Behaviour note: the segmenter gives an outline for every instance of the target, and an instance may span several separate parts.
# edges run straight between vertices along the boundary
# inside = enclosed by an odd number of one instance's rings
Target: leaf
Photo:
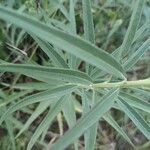
[[[68,68],[68,66],[64,59],[60,56],[52,46],[48,43],[36,37],[31,35],[38,44],[40,47],[47,55],[53,62],[57,67],[64,68]]]
[[[131,89],[134,90],[135,94],[138,93],[136,94],[140,94],[147,97],[148,99],[150,96],[150,88],[149,90],[147,89],[133,88]]]
[[[0,71],[5,71],[14,72],[26,75],[36,79],[39,80],[44,78],[46,83],[47,83],[47,80],[52,79],[54,79],[66,82],[75,83],[83,84],[88,85],[92,83],[92,79],[87,75],[85,73],[73,70],[67,69],[61,69],[49,67],[39,66],[32,65],[8,64],[0,64]]]
[[[133,41],[135,42],[138,38],[140,38],[142,34],[143,34],[146,29],[150,28],[150,21],[147,22],[142,26],[138,29],[136,33]]]
[[[146,102],[139,98],[130,94],[123,92],[121,92],[120,95],[122,98],[123,99],[129,104],[129,105],[144,111],[150,113],[150,103]]]
[[[40,102],[40,103],[36,109],[32,114],[28,120],[26,122],[17,135],[16,138],[22,134],[26,129],[27,131],[29,127],[35,119],[39,117],[40,115],[41,114],[45,111],[48,106],[49,108],[49,104],[52,103],[48,101],[50,100],[42,102]]]
[[[127,61],[123,64],[123,66],[125,70],[129,70],[132,66],[134,66],[143,55],[148,49],[149,51],[150,45],[150,38],[148,38],[139,48],[134,54],[133,52],[133,56],[132,54]]]
[[[85,39],[89,41],[94,44],[95,42],[94,26],[93,22],[92,11],[91,4],[89,0],[82,0],[83,15],[84,33]],[[88,64],[86,64],[86,71],[89,75],[90,73],[93,68],[94,67]]]
[[[143,118],[143,117],[139,115],[139,113],[135,111],[135,109],[131,107],[128,103],[123,100],[124,99],[119,98],[117,101],[117,102],[119,106],[125,113],[133,122],[136,126],[147,138],[148,139],[150,140],[150,127],[147,123]]]
[[[109,43],[112,39],[114,37],[112,37],[116,31],[118,31],[119,28],[122,24],[123,23],[122,19],[120,19],[116,20],[116,21],[111,30],[110,30],[108,35],[106,39],[106,42],[104,42],[103,47],[105,49],[107,49]]]
[[[53,87],[57,85],[51,85],[47,83],[41,82],[31,82],[27,83],[18,83],[13,86],[13,89],[28,90],[45,90],[49,89],[53,88],[55,88]],[[0,84],[6,87],[11,87],[11,84],[3,83]]]
[[[118,90],[112,90],[109,92],[103,97],[103,101],[98,102],[87,114],[77,121],[76,125],[71,129],[64,134],[63,137],[58,140],[51,148],[51,150],[61,150],[65,148],[75,140],[81,135],[90,127],[98,121],[104,114],[105,113],[112,107],[114,103],[114,99],[115,99],[118,93]]]
[[[94,44],[95,43],[95,39],[94,26],[92,12],[91,4],[90,0],[82,0],[83,17],[83,21],[84,33],[85,40],[89,41],[89,42]],[[91,64],[86,63],[86,71],[88,74],[89,75],[90,75],[92,70],[93,70],[93,66],[89,65]]]
[[[13,127],[12,121],[11,123],[9,119],[12,118],[8,116],[7,120],[6,118],[5,120],[6,126],[10,140],[12,144],[11,148],[12,150],[16,150],[16,146],[15,139],[13,131],[14,130]]]
[[[6,101],[0,102],[0,107],[2,107],[6,105],[11,102],[15,101],[15,100],[20,98],[21,97],[26,96],[24,95],[28,94],[32,92],[31,90],[26,90],[28,91],[23,91],[11,94],[11,95],[6,97],[5,100]]]
[[[145,1],[146,0],[137,0],[135,5],[134,8],[131,18],[130,23],[125,36],[121,47],[121,53],[125,54],[130,51],[130,48],[134,39],[135,35],[136,32],[139,25],[139,24],[141,17]]]
[[[59,4],[60,11],[62,12],[62,13],[66,18],[67,19],[69,20],[70,19],[69,16],[67,9],[63,6],[65,5]]]
[[[75,4],[76,4],[75,0],[70,0],[69,5],[70,5],[69,8],[69,13],[70,17],[69,22],[69,29],[70,27],[69,32],[69,33],[73,35],[77,35],[76,19],[75,16]],[[75,56],[74,56],[71,54],[69,54],[68,57],[68,61],[70,68],[77,69],[78,69],[79,65],[81,62],[81,60]]]
[[[58,114],[62,109],[66,102],[67,98],[69,98],[68,95],[66,95],[64,96],[57,101],[56,103],[50,110],[46,116],[37,128],[30,140],[27,147],[27,150],[31,150],[33,146],[39,137],[42,133],[45,128],[49,125],[50,125],[53,120]]]
[[[66,103],[63,108],[63,111],[62,109],[65,118],[69,127],[70,128],[71,128],[75,125],[76,121],[76,115],[74,103],[73,104],[74,99],[72,97],[71,95],[69,99],[67,97],[66,102]],[[79,149],[78,148],[78,142],[76,142],[78,141],[74,142],[74,146],[75,150]]]
[[[91,42],[91,43],[95,43],[95,39],[94,28],[93,18],[92,14],[91,1],[89,0],[82,0],[83,15],[84,30],[85,39]]]
[[[77,30],[76,23],[75,12],[74,7],[75,9],[75,1],[74,0],[70,0],[70,5],[69,9],[70,7],[69,12],[70,16],[69,19],[70,23],[71,33],[72,34],[76,35],[76,28]]]
[[[63,111],[62,109],[65,118],[69,126],[69,128],[73,127],[73,126],[76,122],[76,116],[75,109],[72,97],[70,95],[70,98],[66,100],[67,102],[65,106],[64,104]]]
[[[8,8],[7,8],[0,6],[0,18],[6,21],[13,23],[19,27],[23,28],[25,30],[50,43],[80,58],[87,62],[92,64],[105,71],[118,77],[124,78],[123,71],[122,67],[121,66],[111,55],[106,52],[87,42],[79,38],[79,37],[67,34],[52,27],[48,27],[47,25],[41,23],[34,18],[30,17],[31,16],[21,14],[14,11]]]
[[[125,140],[129,142],[129,144],[132,144],[130,145],[134,147],[134,145],[128,136],[125,132],[118,124],[111,115],[107,113],[107,114],[103,116],[104,120],[105,120],[119,133]]]
[[[11,106],[3,115],[0,119],[0,125],[7,116],[7,115],[12,113],[21,108],[31,104],[43,101],[47,101],[48,99],[50,103],[54,102],[58,97],[59,99],[59,97],[72,92],[76,89],[76,86],[72,85],[65,85],[63,86],[57,87],[53,89],[42,92],[28,96],[24,98],[20,101],[19,101]]]
[[[85,150],[94,150],[96,141],[97,131],[98,123],[96,122],[95,124],[91,126],[88,130],[85,131],[84,136]],[[93,99],[91,101],[94,103],[91,105],[90,102],[90,101],[87,96],[84,90],[82,93],[82,103],[83,111],[83,115],[85,115],[90,111],[90,107],[92,106],[93,107],[95,102],[95,93],[93,89],[93,93],[92,95]]]

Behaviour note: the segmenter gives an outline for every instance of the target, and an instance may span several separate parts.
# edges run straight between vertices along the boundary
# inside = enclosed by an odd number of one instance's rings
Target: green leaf
[[[139,98],[135,96],[134,97],[132,93],[132,95],[124,92],[121,92],[120,95],[122,98],[123,99],[124,99],[129,105],[144,111],[150,113],[150,103],[146,102]]]
[[[139,48],[134,54],[133,52],[133,56],[132,54],[127,61],[123,64],[123,66],[125,70],[129,70],[132,66],[134,66],[143,55],[148,49],[149,51],[150,45],[150,38],[148,38]]]
[[[76,23],[75,12],[74,7],[75,9],[75,1],[74,0],[70,0],[70,8],[69,6],[70,10],[69,8],[70,20],[69,18],[70,23],[71,33],[72,34],[76,35],[76,29],[77,31]]]
[[[23,91],[11,94],[11,95],[6,97],[5,100],[6,101],[0,102],[0,107],[2,107],[8,104],[9,103],[14,101],[20,98],[21,97],[26,96],[24,95],[28,94],[32,92],[31,90],[26,90],[28,91]]]
[[[58,66],[56,67],[64,68],[68,68],[68,66],[64,59],[59,55],[56,51],[49,43],[42,40],[36,37],[31,35],[38,44],[42,50],[46,53],[49,58],[53,61],[54,65]]]
[[[123,74],[123,70],[121,66],[111,55],[106,52],[87,42],[83,40],[76,36],[70,35],[68,34],[51,27],[49,27],[46,25],[41,23],[35,19],[27,15],[24,15],[16,12],[8,8],[7,8],[0,6],[0,18],[6,21],[13,23],[18,26],[44,40],[74,55],[92,64],[105,71],[118,77],[124,78]]]
[[[39,137],[47,126],[50,125],[53,120],[58,114],[62,109],[66,102],[67,98],[70,98],[68,97],[70,96],[66,95],[64,96],[58,100],[55,104],[50,110],[46,116],[37,128],[30,140],[27,147],[27,150],[31,150],[33,146]]]
[[[63,111],[62,109],[65,118],[69,127],[70,128],[71,128],[75,125],[76,121],[76,115],[74,103],[73,104],[74,98],[73,100],[72,96],[69,96],[71,97],[66,99],[66,103],[63,108]],[[74,142],[74,146],[75,150],[79,149],[78,148],[78,142],[76,142],[78,141]]]
[[[132,89],[135,93],[136,94],[140,94],[147,97],[148,99],[150,96],[150,88],[149,90],[147,89],[136,88],[132,88]]]
[[[76,116],[75,109],[72,97],[70,95],[70,98],[66,100],[67,102],[65,106],[63,108],[63,110],[62,110],[66,120],[69,126],[69,128],[73,127],[73,126],[76,122]]]
[[[77,35],[76,19],[75,16],[75,4],[76,4],[75,0],[70,0],[69,5],[70,3],[69,10],[69,16],[70,14],[69,24],[70,30],[69,28],[69,33],[73,35]],[[81,60],[75,56],[74,56],[71,54],[69,54],[68,57],[69,58],[68,61],[70,68],[77,69],[78,69],[79,63],[81,63]]]
[[[134,145],[128,136],[125,132],[118,124],[114,119],[109,113],[107,113],[103,116],[104,120],[105,120],[119,133],[125,140],[129,142],[129,144],[132,144],[130,145],[134,147]]]
[[[16,150],[16,146],[15,139],[13,131],[14,130],[12,122],[11,123],[9,119],[11,118],[9,115],[7,119],[5,119],[6,126],[10,140],[12,144],[12,145],[11,149],[14,150]]]
[[[73,70],[67,69],[61,69],[48,67],[40,66],[31,65],[9,64],[0,64],[0,71],[6,71],[18,73],[23,74],[27,76],[29,76],[38,80],[45,79],[45,82],[50,79],[54,79],[66,82],[75,83],[83,84],[88,85],[92,83],[92,79],[87,75],[85,73]]]
[[[94,26],[92,13],[91,2],[90,0],[82,0],[83,17],[83,21],[84,33],[85,40],[89,41],[89,42],[94,44],[95,43],[95,39]],[[90,76],[92,69],[93,71],[93,66],[89,65],[91,64],[86,63],[86,71]]]
[[[28,90],[45,90],[53,88],[53,87],[57,85],[51,85],[47,83],[41,82],[30,82],[28,83],[18,83],[13,86],[13,89]],[[11,84],[3,83],[0,84],[6,87],[11,87]]]
[[[0,119],[0,124],[1,124],[7,115],[12,113],[21,108],[31,104],[43,101],[45,101],[49,100],[49,102],[53,103],[58,97],[59,99],[59,97],[72,92],[76,89],[76,86],[72,85],[65,85],[63,86],[57,87],[53,89],[42,92],[28,96],[24,98],[20,101],[19,101],[11,106],[3,115]]]
[[[32,114],[28,120],[26,122],[17,135],[16,138],[22,134],[26,129],[27,131],[29,127],[35,119],[39,117],[40,115],[41,114],[45,111],[48,106],[49,108],[49,106],[51,102],[48,100],[49,101],[40,102],[40,103],[36,109]]]
[[[82,0],[83,15],[84,30],[85,39],[91,42],[91,43],[95,43],[95,39],[94,28],[93,20],[92,11],[91,4],[91,0]]]
[[[103,97],[103,101],[98,102],[85,116],[81,117],[74,127],[65,133],[62,138],[59,139],[51,148],[51,150],[61,150],[65,148],[75,140],[81,135],[90,127],[98,121],[104,114],[105,113],[113,106],[114,102],[114,100],[118,94],[118,90],[112,90],[109,92]]]
[[[142,34],[143,34],[146,29],[150,28],[150,21],[147,22],[138,29],[136,33],[133,41],[135,42],[138,38],[140,38]]]
[[[126,102],[120,98],[117,100],[117,102],[119,106],[125,113],[133,122],[136,126],[147,138],[148,139],[150,140],[150,127],[147,123],[143,118],[144,117],[140,116],[138,112],[136,112],[134,108],[133,108]]]
[[[96,122],[95,124],[91,126],[88,130],[85,131],[84,136],[85,150],[94,150],[96,141],[97,131],[98,123]],[[82,103],[83,111],[83,115],[86,115],[90,110],[90,108],[92,105],[92,108],[95,102],[95,93],[93,90],[93,99],[91,101],[94,103],[91,105],[90,102],[90,101],[87,96],[85,92],[83,90],[82,95]]]
[[[120,19],[116,20],[116,21],[111,30],[110,30],[108,35],[106,39],[106,42],[104,42],[103,47],[105,49],[107,49],[108,45],[113,38],[114,33],[119,30],[119,29],[123,22],[122,19]]]
[[[137,0],[135,4],[133,12],[131,18],[130,23],[128,28],[123,42],[121,48],[121,53],[125,54],[130,51],[130,48],[134,39],[135,35],[136,32],[139,25],[139,24],[141,17],[145,1],[146,0]]]

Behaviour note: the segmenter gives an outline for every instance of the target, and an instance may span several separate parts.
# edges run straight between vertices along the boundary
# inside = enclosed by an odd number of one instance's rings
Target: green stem
[[[147,79],[134,81],[126,81],[116,82],[110,83],[104,82],[106,83],[101,83],[93,84],[91,87],[95,88],[93,89],[100,88],[110,88],[117,87],[122,88],[137,87],[150,87],[150,78]]]

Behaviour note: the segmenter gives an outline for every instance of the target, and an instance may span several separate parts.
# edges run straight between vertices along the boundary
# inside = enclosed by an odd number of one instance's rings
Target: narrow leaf
[[[28,90],[45,90],[53,88],[53,87],[57,85],[51,85],[47,83],[41,82],[29,82],[27,83],[18,83],[13,86],[13,89]],[[3,83],[0,84],[6,87],[11,87],[11,84]]]
[[[90,127],[98,121],[104,114],[105,113],[112,107],[114,103],[114,99],[115,99],[118,93],[118,90],[112,90],[109,92],[103,97],[103,101],[98,102],[88,113],[88,114],[84,116],[77,122],[75,126],[64,134],[63,137],[58,140],[51,148],[51,150],[61,150],[65,148],[75,140],[81,135]]]
[[[0,18],[6,21],[13,23],[18,26],[29,32],[34,34],[38,37],[48,42],[53,44],[58,47],[88,62],[109,73],[119,77],[124,78],[123,71],[122,67],[121,66],[111,55],[106,52],[87,42],[83,40],[76,36],[70,35],[54,28],[48,26],[38,21],[30,16],[21,14],[8,8],[7,8],[0,6]]]
[[[121,99],[118,99],[117,102],[119,106],[126,114],[133,122],[136,126],[147,138],[148,139],[150,140],[150,127],[147,123],[143,118],[143,117],[139,115],[139,113],[135,111],[135,109],[131,107],[128,103]]]
[[[150,45],[150,38],[148,38],[139,48],[134,54],[133,52],[133,56],[132,54],[127,61],[123,64],[123,66],[125,70],[129,70],[132,66],[134,66],[143,55],[148,49],[149,51]]]
[[[47,55],[53,62],[55,65],[61,68],[68,68],[68,66],[64,59],[60,56],[52,46],[48,43],[36,37],[32,36],[36,42],[37,42],[40,47]]]
[[[86,131],[84,134],[84,140],[85,146],[85,150],[94,150],[96,141],[97,130],[98,124],[97,122],[93,125],[87,130]],[[83,115],[85,115],[90,111],[91,105],[92,107],[93,107],[95,102],[95,98],[94,97],[95,97],[95,92],[93,92],[93,96],[94,94],[93,99],[94,98],[92,101],[93,102],[92,106],[90,103],[90,102],[85,92],[83,90],[82,94],[83,92],[82,97],[82,101],[83,111]]]
[[[85,38],[87,40],[91,42],[91,43],[95,43],[95,39],[94,28],[93,20],[92,11],[91,4],[91,0],[82,0],[83,15],[84,30]]]
[[[40,116],[40,114],[41,114],[45,111],[48,106],[49,108],[49,104],[52,102],[46,101],[42,102],[41,102],[36,109],[32,114],[28,120],[26,122],[17,135],[16,138],[22,134],[26,129],[27,131],[29,127],[36,118]]]
[[[141,19],[142,11],[144,6],[145,0],[137,0],[135,5],[134,8],[131,18],[130,23],[125,36],[123,43],[121,47],[121,51],[124,55],[125,54],[128,52],[129,52],[131,46],[135,36],[135,34],[139,25],[140,19]]]
[[[105,120],[119,133],[125,140],[129,142],[129,144],[132,144],[130,145],[134,147],[134,145],[128,136],[125,132],[118,124],[111,115],[107,113],[107,114],[103,116],[104,120]]]
[[[41,66],[29,65],[11,64],[0,64],[0,71],[6,71],[18,73],[26,75],[39,80],[45,78],[45,82],[50,79],[54,79],[66,82],[74,83],[85,84],[87,85],[92,83],[92,82],[91,78],[87,75],[85,73],[73,70],[67,69],[62,69],[47,67]]]
[[[129,105],[144,111],[150,113],[150,103],[144,101],[136,96],[133,96],[133,93],[132,95],[124,92],[121,92],[120,94],[123,100],[124,99]]]
[[[27,147],[27,150],[31,150],[33,146],[39,137],[47,126],[50,125],[53,120],[58,114],[62,109],[65,103],[66,103],[66,98],[67,100],[68,96],[67,94],[66,96],[64,96],[56,102],[56,103],[50,110],[46,116],[37,128],[30,140]]]
[[[53,103],[58,97],[59,99],[59,97],[72,92],[76,89],[76,86],[70,85],[66,85],[62,86],[49,90],[35,94],[26,97],[20,101],[19,101],[10,107],[3,115],[0,119],[0,125],[9,113],[10,114],[21,108],[31,104],[43,101],[49,100],[49,102]]]

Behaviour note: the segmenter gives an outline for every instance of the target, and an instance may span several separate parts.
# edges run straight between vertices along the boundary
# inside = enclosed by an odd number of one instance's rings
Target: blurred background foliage
[[[135,0],[91,0],[92,4],[92,9],[94,21],[95,34],[96,38],[96,45],[111,53],[120,46],[122,42],[127,28],[130,20],[132,10],[134,6]],[[0,59],[5,60],[9,62],[29,62],[47,65],[54,66],[54,65],[40,49],[34,41],[24,30],[16,28],[16,27],[8,23],[7,25],[2,21],[0,21]],[[54,26],[59,29],[69,33],[71,33],[71,24],[68,20],[68,0],[0,0],[1,4],[15,9],[21,13],[23,12],[33,16],[50,26]],[[118,149],[118,150],[133,149],[124,140],[118,137],[118,133],[110,126],[105,122],[105,121],[101,121],[101,132],[98,132],[97,139],[97,150],[111,150]],[[113,115],[115,119],[124,129],[127,132],[131,139],[134,139],[137,149],[146,150],[150,150],[150,141],[147,141],[143,135],[137,131],[133,124],[121,113],[117,111],[113,111]],[[150,76],[150,54],[148,51],[133,69],[133,70],[128,72],[128,77],[130,80],[141,79]],[[135,49],[141,45],[150,35],[150,0],[147,0],[143,13],[141,23],[140,21],[140,26],[144,24],[146,26],[142,35],[139,36],[136,43],[134,43],[132,48]],[[30,82],[31,80],[30,78],[23,76],[18,76],[14,77],[11,73],[4,74],[0,73],[0,83],[5,82],[14,85],[17,83]],[[76,2],[75,8],[77,28],[77,34],[82,37],[83,35],[83,24],[82,15],[81,0],[75,0]],[[12,142],[9,143],[11,137],[7,133],[8,131],[4,127],[0,128],[0,149],[3,150],[7,149],[12,150]],[[14,118],[12,121],[15,122],[16,128],[16,133],[22,126],[23,122],[29,117],[28,113],[31,115],[35,108],[35,104],[28,110],[24,109],[22,113],[18,112],[16,121]],[[0,87],[5,93],[0,90],[0,100],[3,100],[11,94],[15,95],[17,91],[12,90],[12,88],[8,88],[1,83]],[[17,150],[23,150],[28,140],[28,136],[21,136],[16,140]],[[37,119],[32,127],[31,131],[32,131],[44,115],[44,114]],[[58,125],[55,123],[51,128],[56,133]],[[40,145],[34,148],[37,150],[41,150]],[[146,120],[150,120],[150,116],[145,116]],[[26,52],[24,54],[20,51],[20,49]],[[143,97],[139,92],[138,96]],[[81,149],[82,147],[82,138],[81,140]],[[8,124],[13,123],[9,121]],[[12,127],[8,125],[7,128]],[[30,135],[30,130],[29,133],[26,135]]]

